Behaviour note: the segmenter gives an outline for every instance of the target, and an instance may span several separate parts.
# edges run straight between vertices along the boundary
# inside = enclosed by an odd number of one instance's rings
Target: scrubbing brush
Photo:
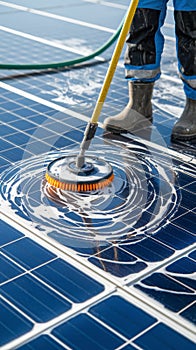
[[[128,33],[131,24],[138,4],[139,0],[132,0],[129,6],[114,52],[109,66],[97,101],[90,121],[85,130],[83,139],[80,146],[80,152],[78,156],[74,157],[67,156],[59,158],[49,164],[46,174],[46,181],[52,186],[66,191],[85,192],[94,191],[109,185],[113,180],[114,176],[112,167],[104,160],[94,157],[85,157],[85,153],[88,149],[95,134],[98,124],[98,120],[112,80]]]

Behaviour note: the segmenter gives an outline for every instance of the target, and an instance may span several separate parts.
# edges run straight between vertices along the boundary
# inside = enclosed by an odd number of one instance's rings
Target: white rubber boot
[[[121,113],[115,116],[106,118],[103,125],[105,130],[114,132],[115,133],[131,132],[135,131],[138,127],[142,128],[142,123],[146,118],[148,121],[152,121],[152,105],[151,101],[153,90],[154,83],[138,83],[129,81],[129,101],[127,105]]]

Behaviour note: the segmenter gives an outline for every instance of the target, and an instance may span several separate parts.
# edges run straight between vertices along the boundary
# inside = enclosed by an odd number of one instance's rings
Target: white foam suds
[[[30,220],[33,225],[40,229],[40,235],[46,234],[52,236],[68,245],[74,246],[80,244],[85,247],[98,240],[100,245],[104,245],[108,242],[116,242],[128,239],[134,241],[142,238],[147,234],[153,234],[166,224],[176,210],[179,200],[177,196],[175,185],[175,177],[173,171],[151,153],[143,146],[131,149],[124,149],[119,153],[118,149],[111,148],[106,145],[100,145],[99,156],[103,158],[113,167],[115,177],[113,182],[102,190],[89,193],[82,193],[64,192],[60,190],[53,191],[50,186],[44,179],[46,167],[51,161],[59,157],[59,153],[53,152],[22,161],[5,171],[1,178],[1,200],[3,209],[14,212],[25,220]],[[64,151],[60,156],[70,155],[70,150]]]

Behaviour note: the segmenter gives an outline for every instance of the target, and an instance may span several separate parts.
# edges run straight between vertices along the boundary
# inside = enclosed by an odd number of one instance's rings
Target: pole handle
[[[97,123],[105,100],[115,72],[121,53],[130,27],[137,7],[139,0],[132,0],[130,4],[126,15],[125,20],[123,25],[116,45],[112,56],[111,61],[106,74],[103,85],[101,90],[97,101],[91,118],[90,123]]]

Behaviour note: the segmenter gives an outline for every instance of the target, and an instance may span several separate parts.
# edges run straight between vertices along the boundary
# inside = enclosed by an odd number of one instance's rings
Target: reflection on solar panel
[[[196,263],[195,236],[195,144],[172,144],[170,140],[171,129],[181,107],[182,94],[174,65],[167,65],[174,59],[171,11],[169,9],[165,31],[168,37],[163,58],[163,69],[169,73],[155,87],[153,126],[140,130],[137,135],[112,136],[104,133],[100,125],[88,153],[97,153],[111,163],[115,174],[114,182],[107,188],[92,194],[65,193],[59,200],[46,196],[47,188],[44,178],[45,171],[49,162],[59,156],[77,152],[108,66],[107,62],[58,71],[33,72],[1,71],[0,92],[0,205],[1,211],[0,234],[0,346],[2,350],[15,349],[74,349],[85,350],[112,349],[194,349],[195,303],[195,282],[194,275]],[[20,63],[52,60],[57,61],[70,59],[84,50],[94,50],[98,44],[107,39],[118,25],[129,1],[107,1],[81,0],[76,3],[50,0],[44,6],[37,0],[33,4],[19,0],[12,2],[0,1],[1,13],[1,60],[12,63],[17,59]],[[127,89],[121,60],[101,115],[101,122],[107,115],[118,113],[127,101]],[[110,57],[110,50],[104,56]],[[11,49],[8,58],[8,45]]]

